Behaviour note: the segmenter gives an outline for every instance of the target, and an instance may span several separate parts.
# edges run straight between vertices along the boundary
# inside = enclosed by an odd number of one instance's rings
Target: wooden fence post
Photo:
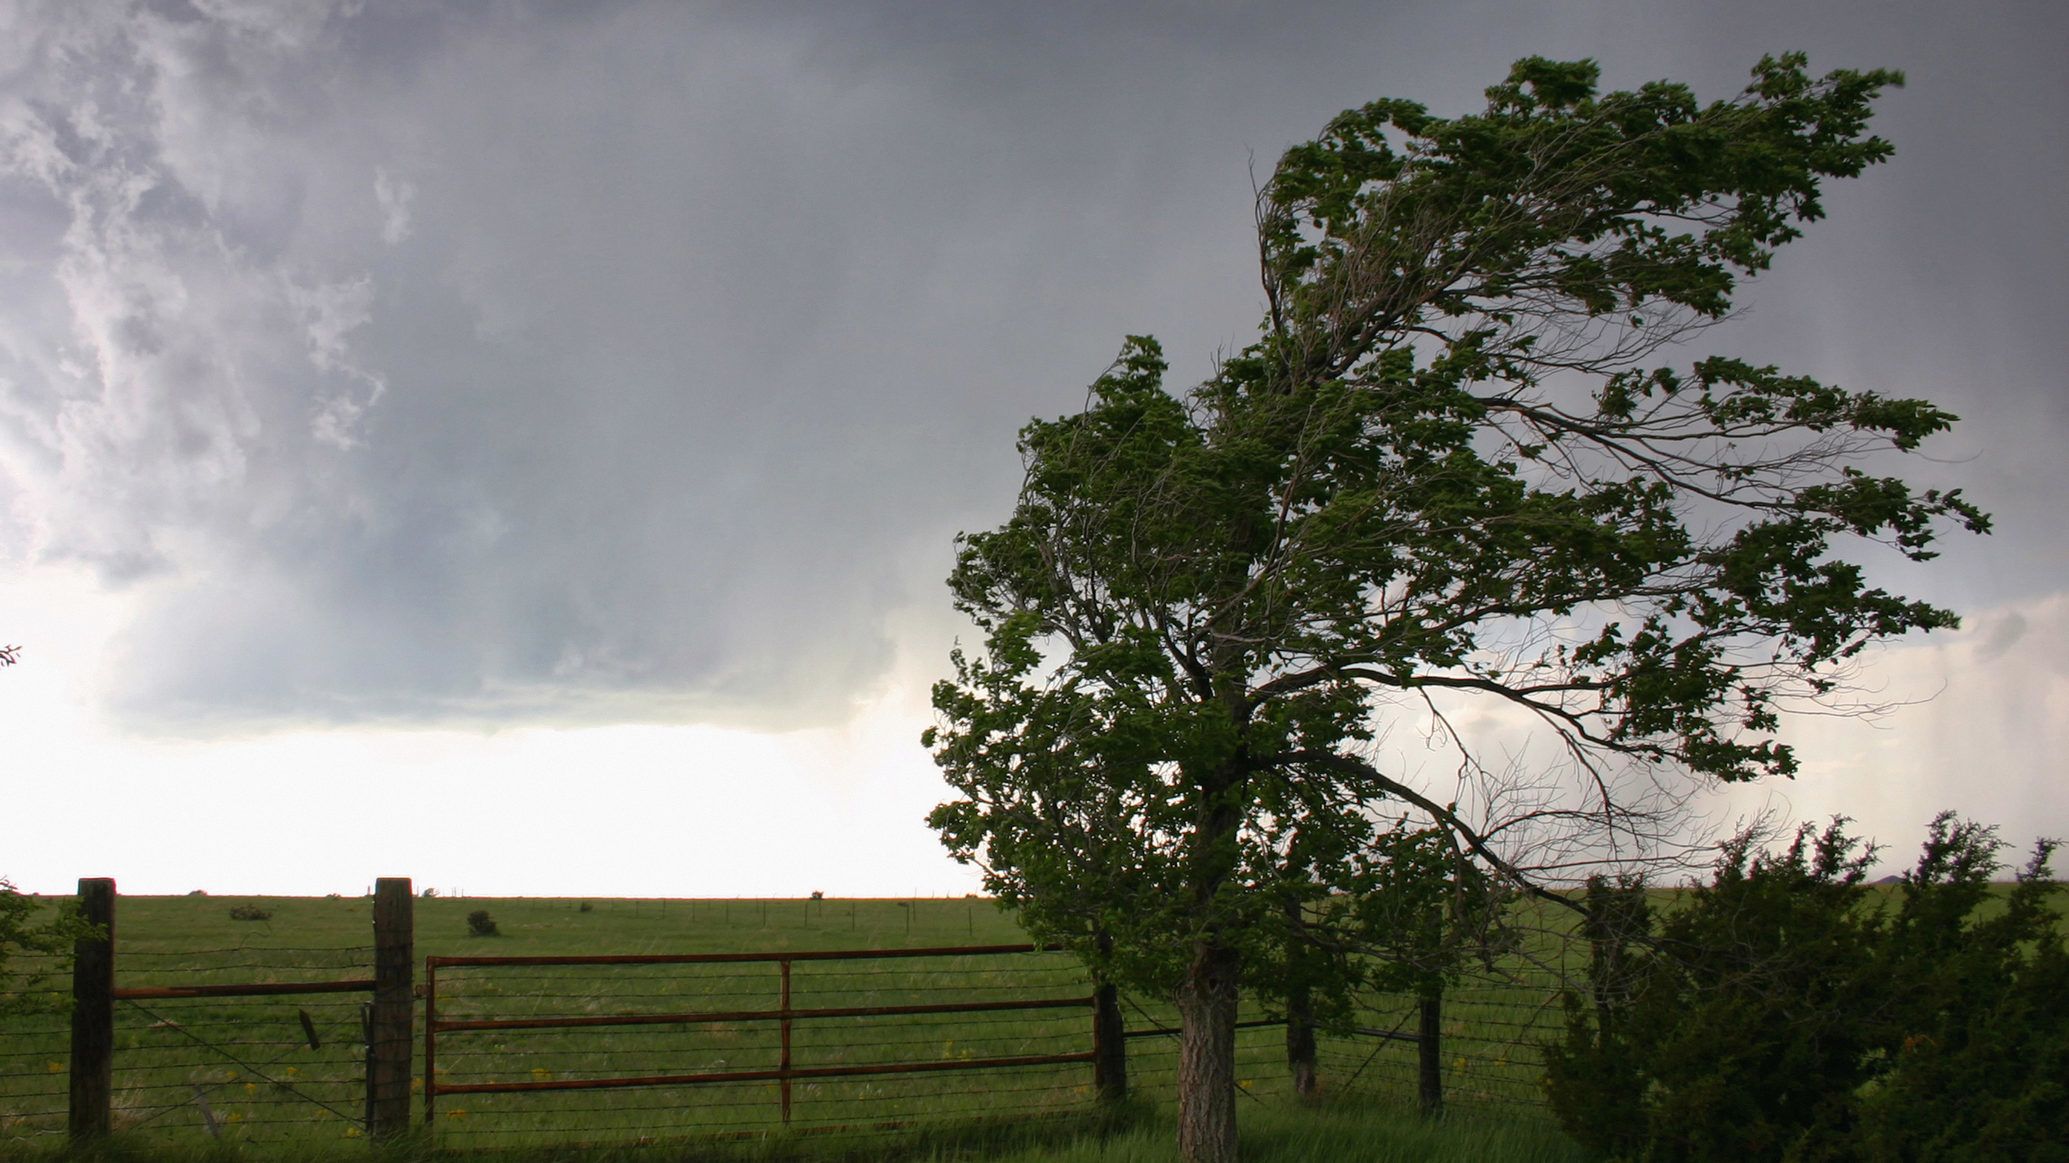
[[[107,1136],[111,1129],[115,907],[115,881],[108,878],[83,878],[77,883],[81,918],[97,930],[75,941],[69,1084],[68,1134],[75,1143]]]
[[[778,961],[780,977],[779,993],[780,1031],[779,1071],[780,1109],[782,1123],[786,1126],[791,1122],[792,1084],[790,1073],[793,1066],[792,1050],[792,963],[788,958]]]
[[[1429,988],[1419,997],[1419,1024],[1418,1045],[1420,1110],[1425,1117],[1434,1117],[1442,1113],[1443,1097],[1441,1070],[1441,991]]]
[[[1093,1041],[1094,1060],[1093,1079],[1095,1093],[1102,1102],[1117,1102],[1127,1095],[1125,1028],[1116,985],[1097,980],[1093,996],[1094,1008]],[[1101,954],[1111,953],[1111,938],[1103,932],[1097,937]]]
[[[1099,984],[1094,991],[1094,1090],[1102,1101],[1112,1102],[1125,1098],[1127,1093],[1125,1027],[1119,1004],[1117,987],[1111,984]]]
[[[375,986],[368,1024],[366,1080],[367,1094],[366,1112],[368,1137],[379,1139],[400,1135],[407,1129],[411,1105],[410,1074],[414,1043],[413,954],[413,892],[409,878],[382,878],[377,881],[373,906]]]

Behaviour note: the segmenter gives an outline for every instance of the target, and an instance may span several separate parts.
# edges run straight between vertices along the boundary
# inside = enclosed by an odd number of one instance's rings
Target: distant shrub
[[[824,891],[813,890],[810,895],[810,899],[814,901],[824,901]]]
[[[256,905],[242,904],[230,907],[229,914],[231,919],[241,921],[269,921],[273,913]]]
[[[434,887],[427,886],[420,891],[419,896],[423,899],[433,899],[439,896],[438,890]]]
[[[209,894],[203,889],[190,890],[186,895],[190,897],[205,897]]]
[[[324,899],[330,901],[335,901],[342,900],[342,894],[334,892],[326,894]]]
[[[583,913],[593,912],[593,903],[586,901],[582,901],[578,907],[579,911]]]
[[[482,937],[496,936],[500,934],[497,924],[486,909],[469,912],[467,919],[468,929],[473,936]]]

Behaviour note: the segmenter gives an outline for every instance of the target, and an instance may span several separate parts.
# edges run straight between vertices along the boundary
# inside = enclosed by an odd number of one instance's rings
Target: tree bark
[[[1179,1138],[1184,1163],[1234,1163],[1237,1159],[1234,1058],[1240,960],[1237,950],[1205,938],[1195,943],[1193,958],[1177,999],[1182,1024],[1179,1063]]]
[[[1310,989],[1306,984],[1296,984],[1289,989],[1287,997],[1286,1052],[1294,1090],[1301,1099],[1313,1099],[1318,1092],[1317,1045]]]
[[[1286,1054],[1294,1091],[1300,1099],[1313,1099],[1317,1093],[1317,1046],[1314,1022],[1311,983],[1305,963],[1310,954],[1301,941],[1302,908],[1298,898],[1289,896],[1284,903],[1283,911],[1288,923],[1288,968],[1286,988]]]

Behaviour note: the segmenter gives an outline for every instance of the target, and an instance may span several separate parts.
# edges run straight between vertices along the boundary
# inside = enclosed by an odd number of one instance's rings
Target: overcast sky
[[[476,893],[687,895],[958,892],[972,886],[918,819],[945,791],[916,740],[957,625],[942,585],[957,532],[1002,521],[1019,480],[1013,433],[1030,415],[1071,412],[1129,332],[1162,337],[1183,383],[1250,338],[1260,308],[1249,223],[1252,180],[1341,108],[1392,95],[1462,114],[1523,54],[1596,58],[1613,87],[1669,77],[1728,98],[1762,53],[1807,49],[1814,68],[1897,66],[1909,75],[1877,117],[1897,157],[1825,198],[1830,215],[1748,290],[1746,315],[1700,341],[1854,387],[1933,398],[1965,418],[1912,471],[1992,509],[1998,529],[1923,569],[1877,562],[1880,582],[1955,607],[1967,627],[1882,651],[1868,677],[1899,708],[1875,724],[1822,720],[1796,727],[1807,770],[1781,792],[1798,816],[1844,811],[1902,851],[1941,805],[2005,824],[2008,839],[2069,833],[2069,549],[2064,549],[2069,177],[2069,23],[2058,3],[904,4],[13,2],[0,4],[0,634],[23,653],[0,679],[0,874],[42,892],[111,874],[129,891],[354,891],[383,874]]]

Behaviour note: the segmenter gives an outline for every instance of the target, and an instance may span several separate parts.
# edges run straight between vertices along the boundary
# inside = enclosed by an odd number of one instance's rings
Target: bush
[[[1994,1159],[2069,1159],[2069,1127],[2059,1113],[2069,1106],[2069,951],[2058,929],[2060,917],[2047,899],[2056,886],[2047,867],[2054,845],[2043,841],[2018,877],[2001,913],[1963,927],[1945,915],[1980,905],[1987,897],[1986,878],[1997,869],[1994,861],[1981,873],[1954,868],[1923,884],[1907,878],[1882,970],[1901,983],[1903,1025],[1892,1032],[1894,1066],[1861,1101],[1862,1153],[1873,1158]]]
[[[1862,882],[1873,851],[1845,833],[1840,820],[1818,834],[1805,827],[1782,854],[1756,852],[1744,837],[1727,846],[1713,881],[1661,916],[1645,907],[1642,885],[1594,883],[1589,889],[1590,990],[1567,994],[1567,1037],[1548,1049],[1547,1088],[1560,1121],[1583,1144],[1617,1157],[1659,1160],[1867,1158],[2069,1157],[2069,1132],[2045,1112],[2069,1100],[2069,1023],[2056,999],[2069,983],[2069,956],[2047,902],[2049,842],[2039,846],[2001,915],[1978,917],[1998,864],[1996,831],[1944,813],[1933,821],[1917,867],[1901,880],[1894,905]]]
[[[486,937],[499,935],[498,925],[486,909],[469,912],[467,919],[468,929],[473,936]]]
[[[270,911],[256,905],[242,904],[230,907],[229,914],[231,919],[241,921],[269,921],[272,915]]]
[[[587,913],[593,911],[593,907],[592,902],[584,901],[578,906],[578,910],[583,913]]]

